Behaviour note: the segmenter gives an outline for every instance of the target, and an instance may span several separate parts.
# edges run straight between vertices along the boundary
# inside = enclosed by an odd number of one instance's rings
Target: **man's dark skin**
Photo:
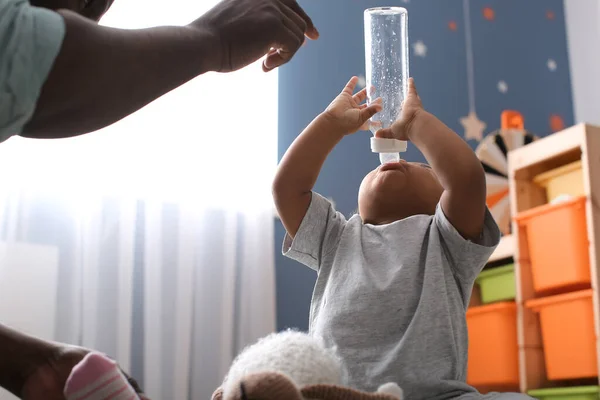
[[[73,367],[82,360],[85,355],[89,353],[87,349],[55,343],[48,342],[25,335],[19,332],[0,325],[0,383],[2,387],[25,400],[64,400],[63,391],[64,385]],[[130,382],[137,392],[141,393],[140,388],[134,380],[128,377]]]
[[[32,4],[57,10],[66,22],[66,35],[62,48],[43,88],[33,117],[23,130],[22,135],[35,138],[56,138],[73,136],[100,129],[119,120],[200,74],[211,71],[226,72],[237,70],[267,55],[262,68],[267,72],[289,61],[304,42],[305,36],[315,39],[319,36],[311,21],[295,0],[224,0],[205,14],[188,25],[181,27],[160,27],[137,30],[123,30],[99,26],[95,22],[110,6],[113,0],[31,0]]]
[[[160,27],[141,30],[121,30],[100,26],[96,23],[112,4],[113,0],[29,0],[32,5],[54,10],[62,16],[66,25],[66,33],[61,50],[43,87],[34,115],[22,132],[22,136],[37,138],[57,138],[75,136],[108,126],[195,77],[208,71],[229,72],[242,68],[266,55],[263,65],[265,72],[274,69],[290,60],[303,43],[306,36],[314,40],[319,36],[311,21],[295,0],[224,0],[204,15],[185,27]],[[41,340],[0,325],[0,386],[26,400],[64,400],[63,387],[72,369],[90,350]],[[139,393],[137,383],[131,382]]]

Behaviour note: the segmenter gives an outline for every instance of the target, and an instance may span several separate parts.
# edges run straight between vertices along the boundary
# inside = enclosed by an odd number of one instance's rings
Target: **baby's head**
[[[359,213],[365,223],[376,225],[390,223],[414,215],[422,214],[433,215],[442,193],[443,188],[436,175],[428,165],[420,163],[410,163],[403,160],[399,162],[387,163],[373,170],[363,179],[359,191]]]

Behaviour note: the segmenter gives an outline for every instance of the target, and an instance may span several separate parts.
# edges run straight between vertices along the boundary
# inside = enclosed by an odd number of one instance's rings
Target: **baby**
[[[366,90],[353,94],[358,78],[351,79],[342,92],[302,133],[289,148],[281,162],[273,186],[273,193],[279,214],[288,234],[284,243],[284,254],[316,270],[318,274],[311,305],[310,332],[323,338],[327,346],[335,348],[344,365],[345,378],[350,387],[373,392],[384,382],[397,382],[408,399],[482,398],[466,382],[468,342],[465,314],[474,281],[498,243],[500,236],[498,228],[486,207],[485,172],[470,147],[456,134],[435,117],[424,110],[412,79],[400,119],[390,128],[380,130],[376,136],[410,141],[422,152],[431,166],[403,161],[383,165],[368,173],[359,188],[359,213],[347,220],[323,197],[311,191],[326,157],[345,136],[367,127],[369,118],[381,110],[381,103],[362,104],[366,98]],[[528,398],[517,393],[496,396],[515,398]]]

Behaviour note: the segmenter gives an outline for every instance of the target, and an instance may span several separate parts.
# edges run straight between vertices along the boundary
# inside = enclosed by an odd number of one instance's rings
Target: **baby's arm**
[[[311,201],[312,190],[325,160],[328,155],[344,136],[363,128],[365,123],[382,107],[377,103],[367,106],[361,103],[367,98],[365,89],[354,95],[352,94],[358,79],[353,77],[339,96],[331,103],[327,110],[314,119],[311,123],[296,139],[285,154],[279,166],[273,185],[273,195],[280,218],[290,237],[294,238],[307,211]]]
[[[415,117],[411,128],[408,133],[409,139],[424,155],[438,177],[444,189],[440,202],[445,215],[455,228],[464,238],[474,241],[478,240],[482,232],[486,209],[486,188],[484,171],[480,162],[473,151],[465,141],[433,115],[421,109]]]
[[[310,204],[312,190],[325,160],[328,155],[342,138],[344,134],[324,114],[320,114],[296,139],[286,152],[279,166],[273,185],[273,195],[280,218],[289,235],[294,238]]]
[[[450,222],[464,238],[474,241],[478,240],[483,230],[486,208],[486,188],[484,171],[480,162],[466,142],[436,117],[424,110],[412,79],[409,80],[409,92],[403,109],[401,118],[393,124],[391,128],[380,130],[376,135],[382,137],[393,137],[403,140],[410,140],[424,155],[438,177],[444,189],[440,202],[445,215]]]

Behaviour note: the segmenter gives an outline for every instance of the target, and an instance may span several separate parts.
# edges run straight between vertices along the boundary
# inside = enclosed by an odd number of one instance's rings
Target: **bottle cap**
[[[372,152],[379,153],[394,153],[405,152],[407,149],[407,142],[394,139],[383,138],[371,137],[370,143]]]

